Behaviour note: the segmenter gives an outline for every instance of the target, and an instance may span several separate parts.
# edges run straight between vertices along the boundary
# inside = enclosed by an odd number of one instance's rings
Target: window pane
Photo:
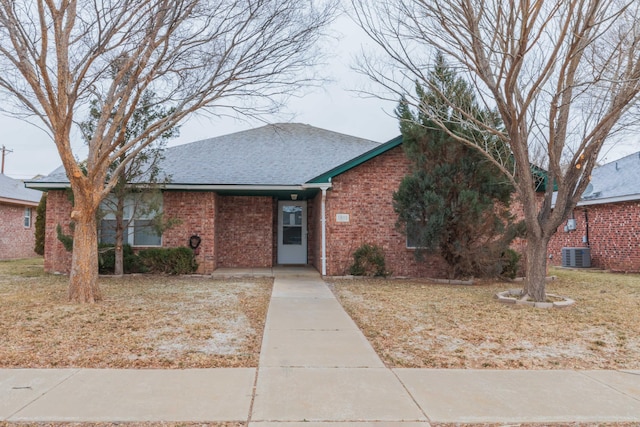
[[[134,225],[134,246],[161,246],[161,235],[157,233],[156,229],[152,225],[152,220],[135,220]]]
[[[283,206],[283,225],[295,225],[302,226],[302,214],[303,208],[300,206]]]
[[[297,227],[295,226],[291,227],[283,226],[283,245],[302,245],[302,227]]]
[[[24,227],[29,228],[31,225],[31,208],[25,208],[24,215]]]
[[[99,237],[100,243],[109,244],[115,244],[116,224],[116,220],[102,220],[100,226],[100,230]]]
[[[407,240],[406,242],[407,248],[419,248],[423,247],[421,243],[420,238],[422,231],[422,225],[417,223],[411,223],[407,225]]]

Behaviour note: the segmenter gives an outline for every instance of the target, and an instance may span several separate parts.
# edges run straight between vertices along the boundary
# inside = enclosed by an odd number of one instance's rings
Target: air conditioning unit
[[[562,267],[568,267],[587,268],[591,267],[590,248],[581,247],[577,248],[566,247],[562,249]]]

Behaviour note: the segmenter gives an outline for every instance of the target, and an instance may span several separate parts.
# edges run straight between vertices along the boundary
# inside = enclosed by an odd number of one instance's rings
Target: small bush
[[[502,269],[501,276],[513,279],[515,278],[518,272],[519,268],[519,262],[521,258],[521,254],[512,249],[507,249],[502,255],[501,259],[502,263]]]
[[[99,244],[99,259],[98,257],[99,265],[99,270],[100,274],[113,274],[115,267],[115,253],[114,246],[110,244]],[[141,265],[139,257],[134,253],[133,249],[130,245],[126,244],[123,247],[123,271],[125,274],[134,273],[145,272],[145,268]]]
[[[349,274],[356,276],[381,276],[386,277],[388,273],[386,269],[384,252],[382,248],[376,245],[364,244],[353,253],[354,261],[349,270]]]
[[[195,272],[198,267],[193,251],[185,247],[180,247],[176,248],[156,248],[141,250],[138,255],[141,264],[149,273],[178,274],[190,274]]]

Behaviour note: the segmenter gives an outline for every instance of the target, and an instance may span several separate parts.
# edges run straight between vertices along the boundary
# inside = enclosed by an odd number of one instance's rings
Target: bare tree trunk
[[[550,237],[544,237],[528,236],[526,253],[527,257],[526,262],[526,279],[523,293],[538,302],[543,302],[546,298],[546,294],[545,290],[546,286],[547,262],[547,251]]]
[[[97,223],[95,212],[87,213],[77,210],[75,210],[71,216],[75,223],[74,234],[74,243],[68,295],[70,301],[82,303],[94,303],[101,300],[102,296],[97,283],[98,273],[97,232]]]
[[[118,197],[115,215],[116,220],[115,241],[115,249],[114,247],[115,254],[114,275],[120,276],[124,274],[123,255],[124,225],[124,197]]]

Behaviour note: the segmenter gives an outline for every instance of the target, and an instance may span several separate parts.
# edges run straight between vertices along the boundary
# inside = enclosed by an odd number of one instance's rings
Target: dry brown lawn
[[[536,309],[498,303],[492,298],[496,292],[519,287],[517,283],[494,282],[465,286],[431,284],[427,281],[362,279],[334,281],[334,289],[344,307],[363,331],[385,363],[391,367],[528,369],[640,369],[640,276],[560,270],[551,270],[559,278],[547,285],[547,292],[563,295],[576,300],[575,306],[563,309]]]
[[[100,278],[100,285],[106,300],[96,305],[80,305],[67,303],[68,277],[44,274],[41,259],[0,262],[0,368],[49,368],[74,367],[97,368],[176,368],[253,367],[257,365],[272,283],[272,279],[216,280],[206,277],[127,276],[121,278]]]

